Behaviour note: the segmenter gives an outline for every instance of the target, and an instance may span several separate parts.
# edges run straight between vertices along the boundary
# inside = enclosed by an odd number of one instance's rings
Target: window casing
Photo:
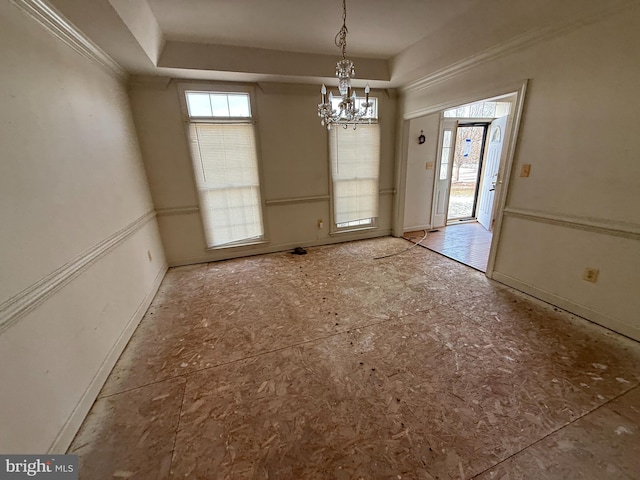
[[[264,230],[256,135],[251,110],[251,95],[246,92],[204,91],[183,89],[184,106],[189,120],[188,131],[193,165],[205,235],[208,248],[221,248],[256,243],[264,240]]]
[[[375,227],[378,215],[379,197],[380,137],[380,129],[377,123],[366,124],[357,124],[356,130],[350,126],[346,129],[338,126],[329,131],[329,147],[330,153],[333,215],[332,230],[336,232]]]

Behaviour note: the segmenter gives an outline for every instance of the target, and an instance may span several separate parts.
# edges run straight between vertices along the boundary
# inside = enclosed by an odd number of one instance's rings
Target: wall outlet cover
[[[588,281],[586,282],[596,283],[598,278],[599,273],[599,269],[590,267],[586,267],[583,273],[583,280]]]

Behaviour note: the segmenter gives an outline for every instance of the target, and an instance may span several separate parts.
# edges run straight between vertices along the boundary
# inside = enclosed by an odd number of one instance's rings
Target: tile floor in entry
[[[486,271],[491,246],[492,234],[476,221],[452,224],[429,232],[421,231],[405,232],[404,238],[413,242],[420,241],[420,245],[483,272]],[[423,239],[426,232],[427,236]]]
[[[79,455],[81,479],[457,479],[631,479],[640,476],[640,344],[488,280],[482,273],[420,247],[386,259],[374,259],[407,248],[405,239],[385,238],[312,248],[303,256],[280,253],[170,269],[158,293],[68,451]]]

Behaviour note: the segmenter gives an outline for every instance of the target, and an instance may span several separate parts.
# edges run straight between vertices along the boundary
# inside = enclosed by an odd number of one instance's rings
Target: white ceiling
[[[340,52],[333,40],[342,24],[342,0],[48,0],[52,5],[130,73],[141,75],[160,75],[198,79],[311,83],[331,81]],[[372,87],[393,87],[400,86],[520,36],[542,31],[557,31],[607,10],[621,8],[639,0],[442,0],[347,0],[348,56],[356,62],[356,78],[371,82]]]
[[[339,52],[334,43],[334,37],[342,25],[342,0],[180,0],[149,0],[149,4],[167,40],[172,40],[230,45],[309,53],[334,54]],[[438,30],[483,0],[347,0],[348,53],[354,56],[381,58],[390,58],[424,37],[428,31]]]

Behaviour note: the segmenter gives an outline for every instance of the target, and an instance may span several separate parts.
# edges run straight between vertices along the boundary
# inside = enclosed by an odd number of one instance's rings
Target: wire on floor
[[[428,232],[427,230],[423,230],[424,234],[424,235],[420,240],[404,250],[390,254],[382,256],[376,257],[374,257],[375,260],[387,258],[401,254],[406,252],[418,245],[427,238]]]

